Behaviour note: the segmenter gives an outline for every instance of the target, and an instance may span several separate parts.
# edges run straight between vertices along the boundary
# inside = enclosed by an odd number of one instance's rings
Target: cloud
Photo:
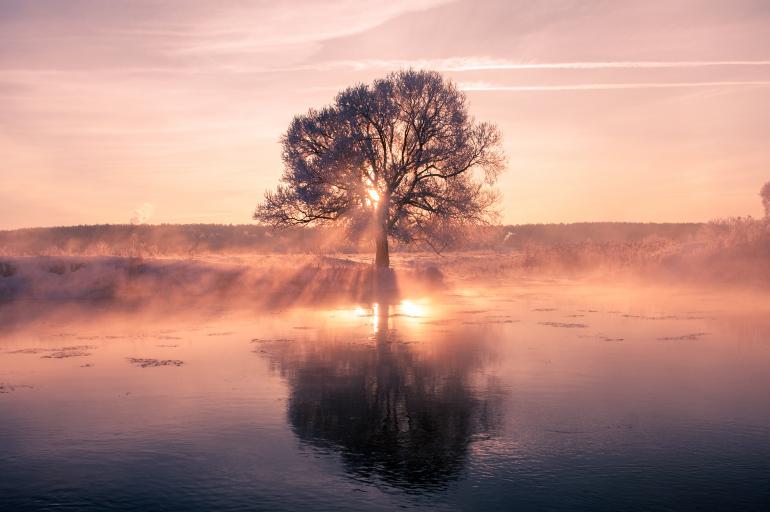
[[[183,66],[157,67],[138,67],[126,66],[104,67],[98,69],[102,77],[129,75],[141,76],[166,75],[174,76],[207,75],[214,76],[261,75],[311,71],[318,72],[348,71],[352,72],[389,71],[412,68],[458,73],[492,71],[516,71],[551,70],[555,71],[594,70],[655,70],[711,68],[770,68],[770,60],[712,60],[690,61],[594,61],[572,62],[524,62],[488,57],[452,57],[439,59],[372,59],[320,61],[312,63],[285,65],[261,64],[257,62],[242,63],[219,62],[215,61]],[[94,74],[94,70],[5,68],[4,73],[18,81],[15,92],[22,91],[20,83],[31,83]],[[5,89],[0,82],[0,94]]]
[[[680,61],[596,61],[574,62],[525,62],[487,57],[457,57],[438,59],[378,59],[340,60],[297,66],[292,69],[309,69],[327,71],[339,69],[348,69],[358,71],[385,69],[422,68],[450,72],[497,70],[584,70],[619,69],[655,69],[678,68],[729,67],[759,67],[770,66],[770,60],[702,60]]]
[[[203,29],[196,27],[192,32],[176,31],[169,32],[161,31],[154,34],[174,42],[177,47],[172,53],[216,55],[222,53],[238,54],[256,52],[273,52],[284,46],[303,45],[363,33],[389,20],[409,13],[423,11],[445,4],[450,0],[395,0],[385,3],[355,0],[338,0],[319,5],[311,2],[306,5],[268,3],[258,8],[234,9],[225,15],[206,23]],[[179,40],[194,36],[194,43],[179,45]],[[260,22],[255,24],[253,18],[259,16]]]
[[[715,81],[693,82],[641,82],[619,83],[592,83],[548,85],[508,85],[483,82],[462,82],[457,85],[462,91],[501,91],[524,92],[553,91],[579,91],[625,89],[646,89],[669,88],[746,86],[770,86],[770,81]]]
[[[96,70],[118,68],[152,69],[158,72],[180,70],[216,62],[223,65],[259,61],[272,66],[306,57],[324,41],[363,33],[387,21],[403,15],[427,10],[445,4],[449,0],[394,0],[384,4],[373,0],[331,0],[322,4],[311,0],[300,0],[293,2],[243,2],[239,0],[223,0],[213,9],[208,1],[167,2],[159,0],[140,2],[111,2],[109,8],[102,8],[90,0],[71,0],[66,7],[54,0],[41,0],[35,3],[7,0],[18,5],[0,17],[0,31],[7,42],[0,54],[0,69],[25,68],[47,70],[54,64],[58,70]],[[1,11],[5,0],[0,0]]]

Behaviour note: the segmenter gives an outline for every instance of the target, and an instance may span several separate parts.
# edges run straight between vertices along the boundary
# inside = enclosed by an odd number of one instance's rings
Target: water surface
[[[339,304],[331,306],[285,308],[279,311],[205,310],[164,315],[85,304],[23,321],[8,322],[0,338],[0,505],[3,510],[391,510],[398,508],[440,510],[684,510],[768,510],[770,501],[770,317],[763,301],[733,299],[714,291],[634,289],[565,282],[522,282],[486,288],[459,288],[429,297],[415,297],[393,304]]]

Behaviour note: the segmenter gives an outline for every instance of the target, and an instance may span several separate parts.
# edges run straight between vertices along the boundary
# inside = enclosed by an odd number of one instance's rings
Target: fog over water
[[[344,290],[329,295],[298,288],[266,307],[265,287],[234,302],[215,295],[211,300],[167,301],[162,288],[121,300],[98,297],[74,300],[26,296],[3,302],[0,356],[0,495],[8,510],[39,509],[254,510],[390,510],[397,507],[437,510],[507,510],[514,506],[544,509],[640,510],[697,507],[719,510],[764,510],[770,499],[770,401],[766,392],[770,383],[770,308],[764,294],[726,289],[585,280],[516,278],[419,280],[402,268],[401,293],[380,301]],[[261,281],[238,274],[241,291]],[[332,270],[321,265],[320,280]]]

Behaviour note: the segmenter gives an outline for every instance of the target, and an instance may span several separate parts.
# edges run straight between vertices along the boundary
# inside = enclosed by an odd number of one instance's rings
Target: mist
[[[146,225],[104,226],[20,230],[0,232],[0,299],[6,303],[22,300],[63,301],[92,300],[169,308],[184,304],[246,304],[260,308],[282,308],[293,304],[318,305],[341,301],[375,301],[375,280],[367,240],[349,241],[340,230],[297,228],[283,232],[255,226],[202,225]],[[429,294],[471,282],[481,286],[500,280],[542,276],[601,281],[620,278],[675,285],[736,287],[764,289],[770,281],[770,222],[745,218],[697,224],[648,224],[596,223],[489,227],[458,233],[444,252],[436,253],[426,247],[394,245],[395,295]]]

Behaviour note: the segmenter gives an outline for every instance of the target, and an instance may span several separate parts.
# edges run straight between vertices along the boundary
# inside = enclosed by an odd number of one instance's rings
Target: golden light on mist
[[[400,302],[398,306],[398,312],[404,316],[414,318],[421,318],[427,316],[428,309],[424,301],[419,302],[405,299]]]

